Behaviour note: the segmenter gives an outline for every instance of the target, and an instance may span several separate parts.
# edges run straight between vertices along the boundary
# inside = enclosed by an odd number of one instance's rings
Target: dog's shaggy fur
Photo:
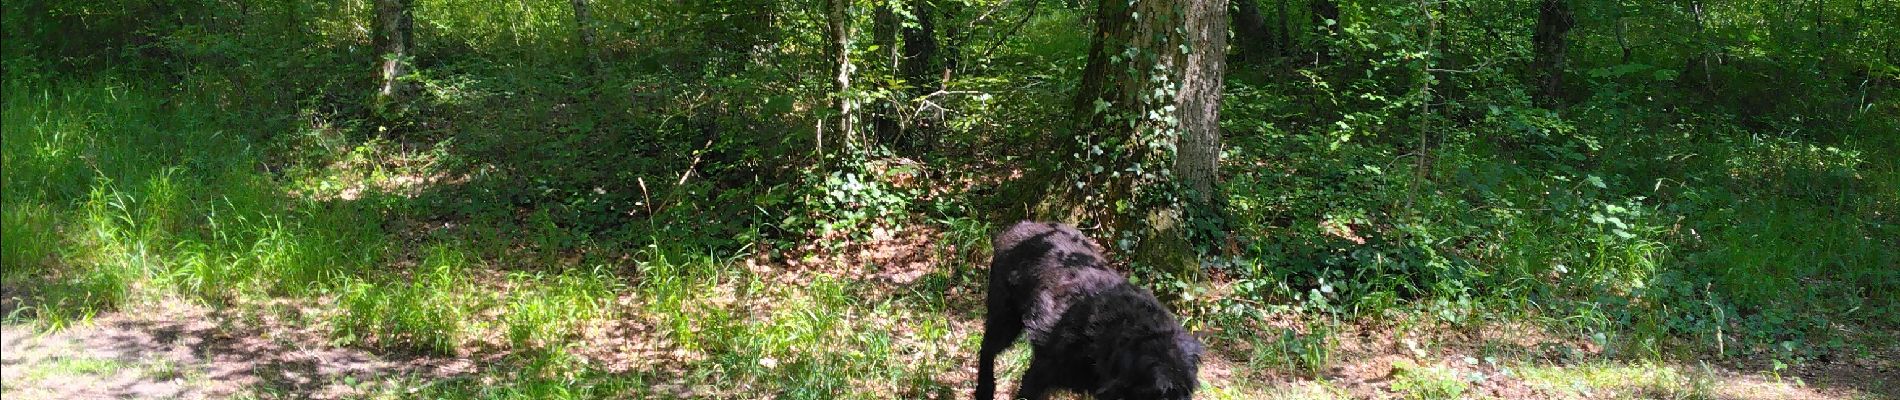
[[[1021,222],[994,236],[984,337],[979,354],[979,371],[975,399],[990,400],[994,395],[994,359],[1027,329],[1033,356],[1015,398],[1043,399],[1051,389],[1075,390],[1103,400],[1189,399],[1198,385],[1196,376],[1202,347],[1152,294],[1133,285],[1107,267],[1095,244],[1072,227],[1055,223]]]

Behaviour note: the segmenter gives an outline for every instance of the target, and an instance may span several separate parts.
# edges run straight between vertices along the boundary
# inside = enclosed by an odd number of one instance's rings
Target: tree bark
[[[1086,188],[1103,192],[1079,196],[1084,198],[1122,200],[1137,206],[1118,215],[1104,204],[1094,217],[1117,231],[1138,236],[1135,258],[1139,263],[1183,270],[1198,268],[1186,222],[1190,215],[1212,210],[1219,151],[1218,111],[1225,61],[1228,16],[1226,0],[1099,0],[1097,26],[1083,78],[1072,107],[1074,131],[1078,136],[1066,153],[1080,155]],[[1156,205],[1139,201],[1155,190],[1166,191],[1173,187],[1183,188],[1173,202]],[[1094,148],[1107,148],[1097,157]]]
[[[377,92],[377,109],[382,109],[388,105],[402,101],[410,90],[406,77],[411,73],[411,67],[413,44],[413,21],[411,11],[411,0],[375,0],[374,44],[380,56],[378,60],[378,71],[380,82],[380,87]]]
[[[889,0],[879,2],[873,12],[873,40],[877,47],[875,65],[881,66],[880,70],[893,74],[898,71],[901,54],[898,48],[899,17],[892,8]],[[893,92],[889,98],[879,101],[872,107],[871,118],[873,142],[881,143],[898,138],[900,128],[893,102],[901,100]],[[877,87],[889,89],[886,84],[878,83]]]
[[[962,52],[966,39],[962,30],[962,25],[958,23],[958,18],[963,15],[965,4],[961,1],[947,1],[933,7],[940,12],[937,23],[943,27],[943,42],[939,49],[943,72],[942,76],[943,81],[948,82],[952,74],[960,69],[962,58]]]
[[[1540,5],[1539,16],[1533,36],[1534,51],[1533,70],[1537,77],[1538,93],[1537,99],[1541,106],[1553,108],[1562,107],[1562,84],[1564,72],[1566,67],[1567,33],[1576,23],[1568,0],[1541,0]]]
[[[929,0],[911,0],[912,14],[916,19],[915,24],[906,26],[902,29],[903,53],[899,74],[911,88],[909,95],[914,98],[926,96],[944,88],[942,78],[947,75],[943,69],[936,34],[936,11]],[[918,152],[927,151],[943,117],[941,108],[929,110],[919,109],[907,132],[899,139],[899,146]]]
[[[1287,2],[1291,0],[1277,0],[1276,27],[1276,35],[1279,45],[1277,49],[1279,57],[1287,57],[1291,55],[1293,51],[1293,45],[1288,24],[1288,13]]]
[[[1708,51],[1708,40],[1705,30],[1705,20],[1703,4],[1700,0],[1691,0],[1690,9],[1694,24],[1694,56],[1689,60],[1691,68],[1685,68],[1685,72],[1699,68],[1701,72],[1701,88],[1708,96],[1712,97],[1716,94],[1711,65],[1711,57]]]
[[[848,0],[825,0],[826,18],[827,53],[831,61],[831,72],[833,76],[833,85],[834,107],[838,114],[837,129],[843,143],[849,143],[853,140],[854,124],[854,102],[849,94],[853,67],[849,55],[850,38],[847,14]],[[822,152],[823,145],[821,136],[819,145]]]
[[[595,73],[600,62],[598,49],[595,38],[595,31],[588,0],[571,0],[577,37],[582,53],[582,59],[584,71],[591,75]]]
[[[1614,35],[1620,51],[1620,64],[1630,64],[1632,55],[1632,49],[1627,39],[1628,21],[1622,6],[1619,3],[1616,8],[1615,18],[1616,24]]]
[[[1221,147],[1221,136],[1219,128],[1220,101],[1223,87],[1228,33],[1225,0],[1194,1],[1184,4],[1186,32],[1189,48],[1184,57],[1182,86],[1176,100],[1181,132],[1174,168],[1175,177],[1189,190],[1188,197],[1191,206],[1197,209],[1211,209],[1215,195],[1215,183]],[[1248,4],[1254,0],[1240,0]]]
[[[1235,12],[1233,16],[1233,28],[1235,38],[1239,45],[1243,60],[1250,62],[1262,62],[1270,59],[1272,54],[1276,53],[1279,46],[1274,32],[1270,31],[1257,3],[1258,0],[1235,0]]]
[[[1119,56],[1123,49],[1136,45],[1135,39],[1139,37],[1153,37],[1153,35],[1137,35],[1131,4],[1125,1],[1098,0],[1095,34],[1092,41],[1087,62],[1072,107],[1075,131],[1081,135],[1093,135],[1096,131],[1114,129],[1107,121],[1107,110],[1127,107],[1138,115],[1144,110],[1132,109],[1138,102],[1137,93],[1145,92],[1147,80],[1144,76],[1127,76],[1129,71],[1145,72],[1153,68],[1135,68],[1139,63]],[[1155,48],[1147,47],[1144,56],[1149,57],[1148,64],[1151,66],[1163,60],[1153,58]],[[1107,107],[1098,110],[1097,102],[1105,102]],[[1124,66],[1118,69],[1111,71],[1114,66]],[[1149,14],[1151,19],[1159,17]]]

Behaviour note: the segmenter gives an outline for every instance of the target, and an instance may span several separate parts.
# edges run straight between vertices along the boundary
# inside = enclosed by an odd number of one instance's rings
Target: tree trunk
[[[577,37],[582,53],[582,59],[584,71],[591,75],[595,73],[600,62],[598,49],[595,38],[595,31],[589,7],[588,0],[571,0]]]
[[[940,13],[937,22],[943,29],[943,42],[939,49],[940,56],[939,60],[942,64],[942,80],[948,82],[953,72],[959,70],[962,59],[962,52],[965,40],[962,25],[958,23],[958,19],[963,14],[965,5],[963,1],[946,1],[934,6]]]
[[[1627,39],[1628,22],[1621,4],[1617,4],[1615,16],[1616,25],[1614,35],[1620,51],[1620,64],[1630,64],[1632,55],[1632,49]]]
[[[1291,0],[1277,0],[1276,27],[1276,34],[1278,46],[1278,56],[1283,58],[1291,55],[1293,51],[1293,45],[1288,24],[1288,13],[1287,2]]]
[[[1700,69],[1702,73],[1700,82],[1704,93],[1713,99],[1716,92],[1712,74],[1710,55],[1708,51],[1708,41],[1705,31],[1705,23],[1703,4],[1700,0],[1691,0],[1690,9],[1693,19],[1695,32],[1694,39],[1694,56],[1688,61],[1692,64],[1685,71]]]
[[[411,11],[411,0],[375,0],[374,44],[380,56],[378,63],[380,86],[377,92],[376,109],[382,110],[387,106],[401,102],[410,90],[409,83],[406,78],[411,71],[413,40],[413,23]]]
[[[905,26],[902,31],[903,55],[900,67],[900,75],[911,88],[909,95],[913,98],[922,97],[943,89],[943,72],[936,35],[936,11],[929,0],[913,0],[911,3],[915,24]],[[920,153],[929,149],[931,142],[943,117],[942,108],[929,109],[919,109],[907,132],[898,143],[901,147]]]
[[[1234,35],[1240,47],[1243,60],[1256,63],[1269,60],[1279,46],[1277,38],[1269,29],[1257,3],[1258,0],[1235,0],[1235,12],[1233,16]]]
[[[880,70],[895,74],[898,68],[901,54],[898,48],[897,37],[900,23],[899,17],[891,7],[890,0],[879,2],[874,11],[873,18],[873,40],[877,47],[875,65],[881,66]],[[890,98],[879,101],[872,107],[872,142],[877,143],[893,140],[899,135],[899,125],[893,101],[901,101],[893,93]],[[889,89],[887,85],[879,83],[877,87]]]
[[[1575,22],[1568,0],[1541,0],[1540,5],[1539,16],[1533,36],[1534,51],[1533,72],[1537,77],[1538,93],[1537,99],[1540,105],[1551,108],[1562,107],[1562,80],[1566,66],[1567,33],[1574,26]]]
[[[841,142],[849,144],[853,140],[854,124],[854,102],[849,94],[853,67],[849,55],[850,38],[847,14],[848,0],[825,0],[827,31],[827,54],[831,60],[831,71],[833,78],[832,96],[835,96],[834,107],[838,113],[837,134],[842,135]],[[823,143],[821,136],[819,146],[822,153]]]
[[[1312,21],[1315,27],[1321,28],[1331,33],[1337,33],[1341,30],[1341,25],[1339,20],[1341,11],[1337,2],[1333,0],[1313,0],[1309,4]]]
[[[1197,267],[1186,224],[1187,212],[1210,209],[1219,150],[1218,111],[1226,50],[1227,0],[1099,0],[1096,29],[1082,81],[1072,106],[1074,132],[1079,136],[1065,152],[1082,157],[1070,170],[1079,170],[1078,184],[1057,181],[1051,190],[1102,192],[1060,196],[1073,211],[1077,203],[1118,201],[1137,205],[1123,212],[1108,204],[1080,204],[1080,212],[1118,231],[1116,236],[1137,238],[1135,261],[1169,269],[1193,270]],[[1157,206],[1136,199],[1152,197],[1176,199]],[[1169,192],[1176,184],[1186,191]]]
[[[1184,60],[1182,86],[1176,100],[1181,130],[1173,173],[1187,190],[1187,216],[1193,218],[1218,218],[1220,215],[1193,215],[1198,211],[1216,211],[1217,193],[1215,188],[1221,149],[1221,137],[1219,124],[1220,102],[1223,87],[1228,33],[1225,0],[1190,2],[1184,5],[1187,40],[1190,46]],[[1239,0],[1244,3],[1251,3],[1255,0]]]
[[[1334,0],[1312,0],[1309,4],[1309,9],[1312,26],[1316,29],[1322,30],[1329,35],[1336,35],[1341,31],[1340,10],[1339,6]],[[1317,38],[1311,43],[1315,65],[1330,63],[1330,51],[1331,46],[1326,43],[1327,38]]]

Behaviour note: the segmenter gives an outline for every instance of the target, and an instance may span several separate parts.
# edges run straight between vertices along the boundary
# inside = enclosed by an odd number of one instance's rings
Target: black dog
[[[1050,389],[1071,389],[1104,400],[1189,399],[1196,388],[1201,345],[1182,328],[1173,315],[1150,293],[1135,286],[1105,266],[1105,260],[1090,241],[1073,227],[1054,223],[1020,222],[995,236],[983,342],[980,349],[979,372],[975,400],[991,400],[994,396],[994,361],[1027,327],[1033,358],[1022,379],[1016,398],[1044,399]]]

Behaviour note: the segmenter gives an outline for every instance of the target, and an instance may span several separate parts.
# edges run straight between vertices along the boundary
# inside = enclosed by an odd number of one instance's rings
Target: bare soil
[[[390,376],[414,376],[421,379],[441,379],[475,370],[472,360],[406,357],[330,345],[319,332],[286,324],[276,325],[253,319],[247,322],[178,300],[136,312],[119,312],[98,316],[89,323],[53,332],[44,332],[28,326],[11,324],[0,329],[5,344],[0,349],[0,373],[4,378],[5,399],[196,399],[225,398],[243,394],[272,394],[296,398],[341,398],[368,389],[355,382],[386,382]]]

